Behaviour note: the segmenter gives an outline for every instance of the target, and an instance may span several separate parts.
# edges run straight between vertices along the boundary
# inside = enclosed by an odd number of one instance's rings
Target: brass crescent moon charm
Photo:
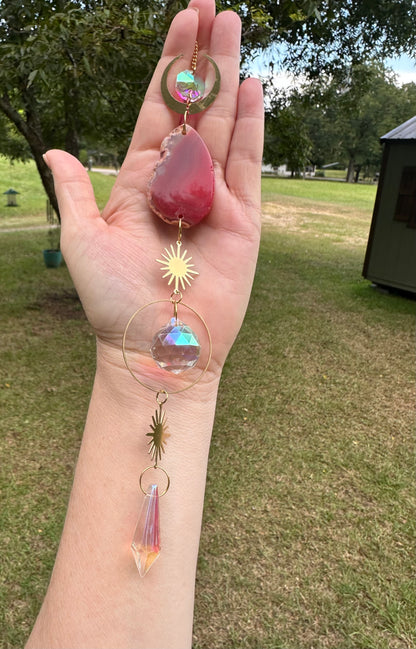
[[[207,60],[213,65],[215,73],[215,80],[212,88],[208,95],[197,101],[190,103],[188,113],[193,114],[203,111],[213,103],[219,92],[221,78],[219,68],[213,59],[209,55],[204,55]],[[169,91],[167,85],[167,80],[170,69],[177,60],[184,55],[177,55],[168,65],[163,73],[161,81],[161,92],[164,100],[167,106],[176,112],[181,114],[185,114],[187,104],[174,98]]]

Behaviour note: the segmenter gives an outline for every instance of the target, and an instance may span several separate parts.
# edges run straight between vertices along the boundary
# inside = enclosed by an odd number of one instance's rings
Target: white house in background
[[[262,164],[262,174],[266,175],[283,176],[289,176],[292,174],[287,170],[287,166],[286,164],[275,167],[269,164]]]
[[[292,176],[292,172],[287,169],[287,164],[279,165],[278,167],[274,167],[269,164],[262,164],[262,175],[270,175],[284,177],[288,177]],[[315,166],[311,166],[304,167],[304,169],[301,175],[304,177],[315,177]]]

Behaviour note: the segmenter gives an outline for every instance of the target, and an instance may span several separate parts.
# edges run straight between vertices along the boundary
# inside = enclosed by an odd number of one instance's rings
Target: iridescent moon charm
[[[168,74],[171,68],[176,61],[184,55],[178,55],[167,66],[162,76],[161,83],[161,92],[164,100],[167,106],[179,114],[185,114],[186,110],[190,114],[194,114],[204,110],[213,103],[219,92],[221,79],[219,68],[213,59],[209,55],[204,55],[207,60],[212,64],[215,72],[215,80],[212,88],[208,95],[197,101],[193,102],[189,105],[174,98],[169,91],[167,85]]]

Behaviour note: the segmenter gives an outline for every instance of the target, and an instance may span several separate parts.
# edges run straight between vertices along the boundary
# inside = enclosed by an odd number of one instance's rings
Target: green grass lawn
[[[376,187],[350,186],[340,183],[268,179],[264,180],[264,228],[258,266],[246,320],[225,367],[212,442],[197,581],[194,636],[194,649],[402,649],[415,647],[413,569],[414,512],[413,463],[414,325],[415,301],[376,291],[360,276]],[[0,395],[1,405],[1,538],[0,647],[22,648],[41,603],[48,582],[64,518],[94,372],[95,344],[64,266],[56,270],[44,269],[41,255],[45,234],[37,231],[0,232],[1,320],[2,333]],[[99,177],[101,200],[110,191],[113,179]]]
[[[13,228],[36,227],[47,227],[46,206],[47,198],[33,159],[25,163],[12,163],[0,155],[0,230]],[[101,210],[104,206],[115,178],[111,176],[105,176],[99,173],[90,173],[98,205]],[[16,196],[17,202],[17,207],[7,207],[7,197],[2,194],[11,187],[20,193]]]
[[[370,213],[372,212],[376,190],[376,185],[362,184],[349,184],[342,182],[325,181],[312,179],[292,179],[276,177],[277,178],[263,178],[262,182],[263,196],[263,201],[274,200],[276,196],[287,196],[294,197],[305,200],[307,202],[315,201],[334,204],[351,208],[364,209]]]

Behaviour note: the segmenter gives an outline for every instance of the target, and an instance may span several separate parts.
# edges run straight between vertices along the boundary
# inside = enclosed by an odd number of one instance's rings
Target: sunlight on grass
[[[253,290],[245,322],[224,369],[211,450],[197,581],[194,638],[194,649],[399,649],[415,647],[413,572],[414,503],[413,474],[414,327],[415,301],[401,296],[378,293],[360,276],[371,217],[375,187],[320,182],[317,199],[312,195],[318,182],[267,179],[264,183],[263,237]],[[47,271],[41,260],[44,232],[0,232],[2,331],[0,398],[2,409],[0,445],[2,451],[0,533],[3,550],[0,637],[1,648],[22,648],[45,593],[60,535],[94,373],[95,343],[65,267]],[[99,178],[98,191],[104,202],[114,180]]]
[[[357,208],[372,212],[377,186],[366,184],[355,184],[307,179],[267,178],[262,178],[262,195],[264,201],[272,201],[277,200],[281,196],[287,196],[299,198],[320,203],[331,203],[340,206]]]
[[[23,163],[17,162],[11,163],[5,158],[0,156],[0,231],[5,229],[31,227],[47,227],[46,212],[47,197],[42,185],[34,160]],[[99,173],[89,173],[99,209],[103,209],[107,201],[115,180],[115,176],[106,176]],[[11,188],[18,191],[16,207],[8,207],[6,197],[1,194]]]

